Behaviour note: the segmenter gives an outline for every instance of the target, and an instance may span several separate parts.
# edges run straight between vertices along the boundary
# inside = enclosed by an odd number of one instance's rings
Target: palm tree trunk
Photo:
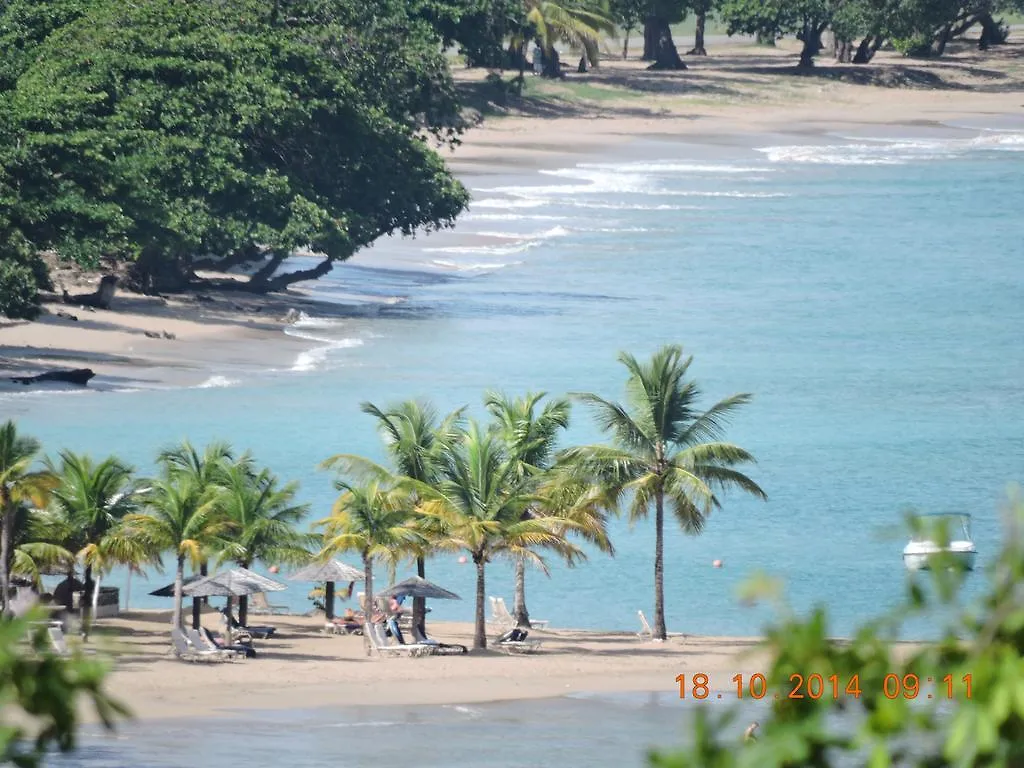
[[[516,626],[529,628],[532,626],[530,622],[529,615],[526,604],[525,587],[525,562],[523,558],[517,558],[515,564],[515,584],[513,614],[517,624]]]
[[[248,610],[248,595],[243,595],[239,597],[238,621],[241,626],[247,626]]]
[[[414,627],[424,628],[425,622],[425,598],[419,597],[413,598],[412,615],[412,621]],[[417,571],[417,575],[421,578],[425,578],[425,557],[417,557],[416,563]]]
[[[172,624],[174,628],[182,628],[182,620],[183,588],[185,556],[180,553],[177,559],[174,588],[174,606],[172,616]]]
[[[92,581],[92,566],[86,566],[84,573],[85,590],[83,592],[80,603],[81,629],[83,636],[87,638],[91,619],[91,595],[89,591],[90,585],[94,591],[97,587]]]
[[[485,563],[483,557],[479,555],[474,555],[473,560],[476,566],[477,572],[476,599],[474,642],[473,649],[486,649],[485,602]]]
[[[0,507],[3,513],[0,522],[0,593],[0,615],[7,614],[10,585],[9,565],[10,561],[11,525],[13,520],[6,492],[0,489]]]
[[[363,631],[365,651],[368,656],[371,655],[371,650],[372,646],[369,635],[370,625],[373,619],[374,612],[373,591],[373,560],[365,550],[363,556],[365,588],[364,626]]]
[[[331,581],[325,582],[325,598],[324,602],[325,610],[325,617],[326,621],[330,621],[334,618],[335,590],[335,582]]]
[[[664,492],[659,488],[656,494],[656,516],[655,520],[656,530],[655,559],[654,567],[655,595],[654,617],[655,621],[653,629],[654,639],[665,640],[667,636],[665,619],[663,574],[664,570],[663,554],[664,518]]]
[[[193,628],[198,629],[201,624],[201,606],[208,603],[208,598],[197,598],[192,598],[192,614]],[[200,565],[200,575],[205,577],[207,574],[207,561],[204,559]]]

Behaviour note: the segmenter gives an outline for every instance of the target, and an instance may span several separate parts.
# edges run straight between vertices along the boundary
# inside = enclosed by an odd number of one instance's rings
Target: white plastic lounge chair
[[[242,658],[246,657],[245,651],[226,648],[223,648],[208,640],[205,634],[196,629],[190,629],[187,637],[191,647],[201,652],[205,652],[212,651],[226,656],[231,655]]]
[[[491,609],[491,617],[488,623],[503,631],[514,627],[514,621],[506,609],[503,615],[498,606],[498,598],[489,595],[489,601]]]
[[[266,594],[261,592],[250,595],[249,602],[249,612],[255,615],[287,615],[291,614],[291,610],[287,606],[269,603]]]
[[[504,600],[501,596],[495,599],[495,606],[497,610],[497,614],[502,618],[505,623],[513,626],[517,626],[517,622],[514,616],[510,613]],[[545,629],[550,622],[547,620],[538,620],[531,617],[530,622],[531,628],[540,629]]]
[[[197,648],[190,643],[184,633],[176,627],[171,629],[171,639],[177,656],[183,660],[190,661],[227,661],[231,659],[233,655],[226,655],[218,651],[208,651]]]
[[[417,644],[431,646],[435,648],[437,654],[444,655],[464,654],[468,652],[467,648],[460,644],[451,644],[441,643],[435,639],[426,636],[419,631],[419,627],[413,626],[411,629],[412,635]]]
[[[399,656],[403,655],[415,657],[433,654],[436,650],[435,646],[424,644],[403,644],[389,645],[385,634],[383,625],[371,623],[364,628],[364,632],[368,635],[371,644],[379,655]]]
[[[641,640],[654,641],[661,642],[661,640],[655,640],[653,631],[642,610],[638,610],[638,617],[641,624],[641,630],[636,633],[638,638]]]
[[[56,654],[62,656],[71,656],[71,651],[67,644],[66,639],[61,628],[51,626],[46,629],[51,645]]]

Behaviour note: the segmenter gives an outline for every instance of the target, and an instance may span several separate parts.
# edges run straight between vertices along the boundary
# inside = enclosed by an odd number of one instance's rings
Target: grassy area
[[[522,94],[524,98],[555,98],[565,101],[598,103],[643,98],[644,94],[635,90],[622,87],[569,80],[556,81],[535,77],[527,77]]]

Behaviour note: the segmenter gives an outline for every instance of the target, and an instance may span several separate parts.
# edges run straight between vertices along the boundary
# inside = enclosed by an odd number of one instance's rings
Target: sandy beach
[[[273,638],[256,642],[257,658],[215,664],[187,663],[173,656],[169,640],[169,612],[137,611],[99,621],[90,645],[114,656],[114,667],[107,688],[141,719],[223,714],[240,709],[278,709],[349,705],[447,704],[550,697],[580,692],[677,690],[677,674],[708,673],[714,686],[728,693],[731,677],[737,673],[752,674],[762,667],[751,638],[674,636],[664,643],[641,642],[633,633],[601,633],[565,629],[531,630],[530,637],[543,641],[538,653],[509,655],[491,650],[460,655],[413,658],[367,657],[361,635],[324,635],[322,619],[293,616],[253,616],[249,623],[277,626]],[[429,626],[432,636],[444,642],[472,645],[471,624],[436,622]],[[210,609],[204,615],[204,626],[217,629],[220,615]]]
[[[690,69],[683,72],[648,72],[643,62],[610,57],[589,74],[571,74],[558,83],[529,77],[525,97],[496,104],[484,85],[485,70],[456,70],[456,78],[470,96],[481,96],[482,121],[465,135],[457,148],[444,151],[459,174],[499,173],[511,169],[554,167],[582,154],[594,154],[638,138],[681,138],[701,142],[736,142],[751,134],[814,134],[876,126],[929,126],[951,121],[982,124],[1024,114],[1024,45],[1016,41],[985,54],[963,41],[939,61],[912,61],[882,51],[870,65],[836,65],[823,55],[812,73],[795,73],[796,48],[790,40],[771,50],[743,42],[715,39],[707,59],[688,57]],[[207,291],[174,297],[150,297],[120,292],[109,312],[50,303],[37,323],[0,321],[0,377],[31,374],[59,367],[91,367],[98,375],[96,388],[139,385],[216,386],[223,381],[216,376],[227,366],[241,371],[286,370],[309,342],[282,334],[288,310],[343,316],[354,308],[317,304],[297,289],[264,297],[237,291]],[[62,270],[55,276],[56,292],[91,290],[100,276]]]

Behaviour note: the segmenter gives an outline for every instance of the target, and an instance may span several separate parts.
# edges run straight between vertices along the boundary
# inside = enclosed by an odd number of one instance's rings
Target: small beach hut
[[[334,559],[323,562],[314,562],[290,576],[289,581],[295,581],[325,583],[325,614],[328,621],[334,618],[335,582],[352,582],[364,580],[365,576],[363,572],[354,567]]]

